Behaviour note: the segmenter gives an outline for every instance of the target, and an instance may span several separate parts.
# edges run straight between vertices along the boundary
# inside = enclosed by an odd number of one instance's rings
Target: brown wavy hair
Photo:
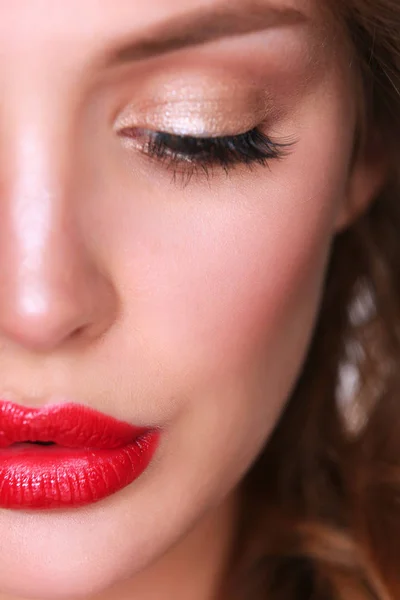
[[[333,247],[319,319],[301,377],[283,415],[265,449],[243,483],[242,514],[229,572],[226,596],[230,600],[383,600],[400,598],[400,168],[400,0],[332,0],[334,13],[352,47],[353,58],[362,82],[366,121],[362,144],[374,144],[378,133],[387,158],[389,173],[386,185],[368,211],[347,230],[337,236]],[[351,395],[340,393],[340,381],[351,373]]]

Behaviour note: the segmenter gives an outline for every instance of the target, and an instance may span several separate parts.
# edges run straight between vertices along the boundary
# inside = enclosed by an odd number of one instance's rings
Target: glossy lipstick
[[[16,509],[55,509],[77,507],[96,502],[116,492],[133,482],[146,468],[150,462],[158,443],[159,431],[155,429],[136,427],[80,405],[74,404],[47,405],[41,408],[28,408],[9,402],[0,402],[0,507]]]

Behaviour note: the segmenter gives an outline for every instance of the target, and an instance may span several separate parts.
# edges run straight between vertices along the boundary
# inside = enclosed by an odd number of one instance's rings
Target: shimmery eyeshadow
[[[247,131],[263,120],[270,109],[271,102],[267,98],[266,93],[259,89],[243,86],[239,90],[233,85],[212,85],[206,82],[201,85],[190,86],[186,83],[181,85],[177,82],[174,86],[164,86],[149,100],[141,102],[140,98],[126,107],[115,123],[115,129],[136,126],[141,126],[180,135],[207,136],[214,136],[235,134]]]

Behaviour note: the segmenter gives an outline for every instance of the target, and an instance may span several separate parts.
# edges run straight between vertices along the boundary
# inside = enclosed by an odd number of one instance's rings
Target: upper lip
[[[49,405],[39,408],[30,408],[10,402],[0,401],[0,448],[5,448],[15,443],[24,442],[52,442],[63,447],[74,448],[109,449],[122,447],[134,442],[137,438],[149,431],[149,428],[134,426],[82,405],[70,403],[66,404]]]

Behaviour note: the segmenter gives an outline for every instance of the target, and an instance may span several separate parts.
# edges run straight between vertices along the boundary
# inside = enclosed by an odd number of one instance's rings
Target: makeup
[[[45,406],[41,408],[28,408],[9,402],[0,402],[0,507],[16,509],[64,509],[87,505],[100,500],[127,486],[140,476],[149,464],[158,444],[159,431],[151,428],[136,427],[80,405],[71,403]]]
[[[229,135],[242,133],[257,125],[271,115],[273,111],[272,101],[264,87],[259,84],[225,76],[221,72],[213,75],[187,75],[181,78],[172,78],[164,80],[159,77],[154,84],[137,92],[134,100],[126,105],[116,118],[113,126],[116,131],[129,127],[142,127],[178,135],[204,136],[202,137]]]

